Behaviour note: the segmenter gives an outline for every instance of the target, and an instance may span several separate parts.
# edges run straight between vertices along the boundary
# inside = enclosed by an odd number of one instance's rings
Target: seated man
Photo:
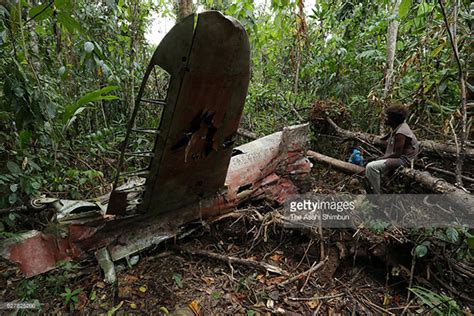
[[[365,173],[368,180],[373,189],[373,193],[380,194],[380,179],[382,175],[401,166],[407,166],[415,158],[419,151],[419,144],[416,137],[408,125],[405,121],[408,115],[408,109],[402,105],[391,105],[385,111],[385,123],[391,127],[392,131],[381,139],[383,140],[387,140],[387,147],[384,155],[376,160],[367,164]]]

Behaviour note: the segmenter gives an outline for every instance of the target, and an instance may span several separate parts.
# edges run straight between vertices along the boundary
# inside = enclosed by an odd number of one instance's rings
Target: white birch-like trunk
[[[392,4],[393,4],[392,10],[390,16],[390,22],[388,27],[387,36],[386,62],[384,78],[384,86],[382,98],[383,106],[383,110],[385,110],[386,104],[386,100],[389,96],[391,92],[392,88],[394,67],[394,63],[396,48],[397,37],[399,24],[398,18],[399,8],[401,0],[393,0]],[[384,120],[382,118],[380,121],[380,134],[385,132]]]
[[[177,22],[181,21],[184,18],[192,14],[194,12],[192,11],[193,5],[192,0],[178,0],[177,2],[178,6],[177,11]]]

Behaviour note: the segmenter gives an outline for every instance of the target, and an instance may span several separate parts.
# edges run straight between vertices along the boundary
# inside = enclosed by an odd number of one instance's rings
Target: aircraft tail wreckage
[[[308,137],[308,125],[290,126],[281,131],[235,148],[234,143],[243,109],[250,75],[250,51],[247,34],[238,21],[214,11],[188,16],[168,33],[157,48],[145,73],[126,134],[124,148],[120,155],[117,174],[111,194],[91,202],[51,199],[38,199],[33,202],[38,207],[48,205],[56,209],[56,218],[51,228],[43,231],[30,231],[0,243],[0,255],[17,264],[25,275],[29,277],[54,269],[60,261],[77,259],[95,250],[97,259],[106,272],[106,278],[113,282],[113,261],[127,257],[148,247],[174,237],[183,232],[187,224],[223,214],[251,199],[266,199],[282,203],[287,196],[298,193],[296,184],[306,176],[312,166],[305,156]],[[144,90],[155,67],[159,67],[171,75],[166,97],[159,99],[144,99]],[[137,127],[136,117],[144,103],[162,108],[160,121],[157,127]],[[135,134],[146,133],[155,135],[153,150],[148,152],[127,152],[126,145]],[[125,164],[127,156],[139,156],[149,158],[148,167],[137,170],[126,169]],[[119,185],[124,178],[126,183]]]

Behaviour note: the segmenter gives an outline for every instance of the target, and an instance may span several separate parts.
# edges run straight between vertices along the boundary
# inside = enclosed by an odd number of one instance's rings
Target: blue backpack
[[[361,151],[357,149],[352,149],[352,151],[348,161],[349,162],[356,165],[363,166],[364,162],[364,160]]]

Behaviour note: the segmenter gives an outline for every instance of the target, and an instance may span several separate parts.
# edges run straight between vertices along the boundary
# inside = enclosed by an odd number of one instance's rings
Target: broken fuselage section
[[[245,29],[235,20],[216,12],[203,12],[196,19],[192,15],[176,25],[160,43],[147,69],[127,131],[125,145],[119,159],[117,176],[111,194],[89,202],[79,201],[43,200],[57,209],[57,219],[48,230],[27,232],[0,243],[0,255],[17,264],[27,277],[51,270],[61,261],[76,259],[91,251],[98,251],[100,261],[116,261],[182,233],[187,224],[223,214],[250,200],[263,199],[283,203],[288,196],[298,193],[297,183],[311,170],[311,164],[305,156],[309,132],[308,125],[293,126],[235,148],[233,144],[242,113],[249,79],[249,46]],[[135,120],[143,99],[144,88],[155,65],[159,66],[171,75],[166,98],[162,100],[144,100],[164,107],[158,127],[137,127]],[[134,134],[152,131],[155,136],[154,149],[144,155],[150,159],[147,168],[132,173],[125,167],[126,143]],[[132,180],[125,175],[129,173],[139,177]],[[120,185],[121,178],[126,182]]]

